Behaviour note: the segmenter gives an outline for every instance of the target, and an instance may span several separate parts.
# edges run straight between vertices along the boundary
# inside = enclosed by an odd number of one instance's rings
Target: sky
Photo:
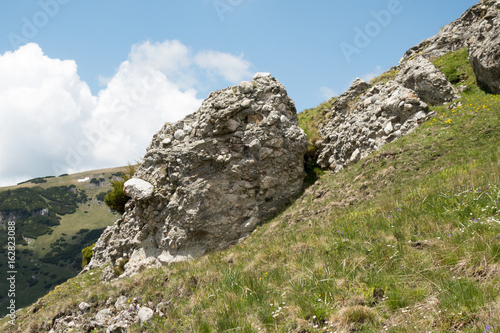
[[[293,0],[146,0],[142,1],[122,0],[20,0],[12,1],[0,0],[0,186],[12,185],[28,179],[124,165],[140,161],[153,135],[167,122],[176,121],[197,110],[209,93],[251,79],[256,72],[269,72],[283,84],[300,112],[341,94],[357,76],[368,80],[397,64],[406,50],[432,36],[478,1],[468,0],[356,0],[348,1],[326,0],[305,1]]]

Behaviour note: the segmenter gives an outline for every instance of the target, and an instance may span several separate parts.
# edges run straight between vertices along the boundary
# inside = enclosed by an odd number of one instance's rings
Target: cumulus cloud
[[[195,60],[197,65],[215,75],[221,76],[226,80],[230,82],[234,82],[242,80],[243,78],[252,75],[249,71],[250,63],[244,60],[242,56],[236,57],[231,54],[213,51],[204,51],[197,55]]]
[[[9,185],[29,178],[106,167],[114,167],[138,160],[143,156],[153,134],[160,129],[165,122],[173,122],[196,110],[203,100],[197,96],[199,87],[205,87],[215,74],[225,81],[217,81],[217,86],[212,86],[211,91],[250,77],[249,68],[251,64],[242,57],[215,51],[195,52],[178,41],[166,41],[162,43],[145,42],[133,46],[127,60],[122,63],[113,77],[101,80],[107,85],[96,96],[92,95],[87,84],[78,77],[76,63],[71,60],[52,59],[46,56],[37,44],[28,44],[15,51],[0,55],[0,155],[0,186]]]
[[[21,180],[34,174],[38,176],[53,174],[52,162],[60,160],[64,154],[66,145],[75,145],[81,138],[78,121],[89,116],[91,110],[96,106],[96,98],[92,96],[89,87],[78,78],[76,62],[69,60],[63,61],[46,57],[38,45],[34,44],[29,44],[13,52],[8,52],[0,56],[0,154],[1,158],[0,171],[0,185],[4,185]]]

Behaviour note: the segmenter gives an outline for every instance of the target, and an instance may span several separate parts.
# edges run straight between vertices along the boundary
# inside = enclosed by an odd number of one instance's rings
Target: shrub
[[[95,243],[83,249],[82,250],[82,269],[89,264],[93,254],[93,249],[95,245]]]
[[[113,210],[121,214],[125,213],[125,205],[130,198],[124,194],[123,189],[124,183],[132,177],[135,172],[135,167],[129,165],[128,169],[127,169],[126,173],[121,173],[122,177],[122,180],[115,180],[111,181],[112,190],[105,196],[104,200],[105,204]]]
[[[128,263],[129,259],[127,258],[125,259],[123,259],[118,262],[118,266],[113,268],[113,270],[115,277],[117,277],[121,275],[125,272],[125,268],[124,266]]]
[[[104,201],[106,196],[108,192],[100,192],[100,193],[96,195],[96,199],[99,201],[103,202]]]

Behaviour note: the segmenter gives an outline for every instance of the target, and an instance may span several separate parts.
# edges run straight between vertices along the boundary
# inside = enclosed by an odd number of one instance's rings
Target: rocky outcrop
[[[18,213],[7,211],[0,211],[0,228],[7,226],[8,222],[13,221],[15,221],[21,218],[21,215]]]
[[[485,91],[498,94],[500,91],[500,1],[486,1],[489,5],[485,14],[469,40],[469,54],[470,62],[474,71],[479,86]]]
[[[356,97],[360,95],[366,90],[372,86],[363,80],[357,77],[353,82],[349,89],[340,96],[334,103],[331,111],[335,110],[335,112],[326,113],[327,118],[333,114],[331,113],[345,113],[349,108],[354,101]]]
[[[417,97],[415,92],[394,81],[383,84],[376,85],[363,92],[360,86],[366,87],[367,83],[357,79],[349,90],[338,100],[343,99],[340,103],[335,102],[325,117],[330,120],[319,131],[323,139],[317,143],[319,147],[318,164],[323,168],[329,168],[337,172],[383,146],[383,145],[411,132],[431,115],[427,105]],[[362,91],[357,96],[353,91]]]
[[[490,0],[486,1],[482,1],[478,4],[471,7],[459,18],[444,27],[435,35],[425,40],[408,50],[402,58],[400,64],[418,55],[425,57],[426,59],[430,59],[442,56],[450,52],[454,52],[467,46],[468,41],[472,36],[473,32],[481,22],[488,7],[498,2],[498,0]]]
[[[418,56],[405,62],[399,66],[399,70],[394,80],[400,83],[405,87],[414,91],[420,99],[421,99],[426,103],[432,105],[437,105],[452,101],[459,97],[457,89],[447,80],[446,76],[429,61],[421,56]]]
[[[112,267],[125,264],[125,275],[138,271],[141,267],[156,265],[198,257],[206,252],[225,248],[247,237],[263,219],[268,218],[302,190],[304,154],[307,148],[307,138],[298,125],[295,106],[283,86],[269,74],[257,73],[252,81],[241,82],[238,86],[211,93],[197,112],[174,124],[167,123],[154,137],[141,165],[136,172],[134,178],[126,183],[125,190],[133,198],[127,203],[125,214],[112,226],[106,229],[94,247],[94,255],[88,269],[110,264],[103,275],[106,280],[115,276]]]
[[[384,144],[410,132],[430,116],[427,104],[434,105],[451,102],[459,97],[457,90],[429,60],[469,46],[470,61],[480,87],[489,92],[500,93],[500,0],[484,0],[469,9],[458,19],[443,28],[438,34],[424,41],[407,51],[400,61],[394,81],[368,88],[369,84],[357,79],[348,91],[340,97],[326,115],[327,123],[319,130],[323,140],[317,141],[318,151],[318,164],[322,167],[338,171],[364,157]]]
[[[472,66],[479,86],[485,91],[500,94],[500,0],[482,0],[478,4],[473,6],[469,9],[459,18],[443,28],[439,33],[432,37],[425,40],[407,51],[400,61],[401,64],[420,55],[428,59],[442,56],[447,53],[456,51],[468,46],[469,52],[470,62]]]

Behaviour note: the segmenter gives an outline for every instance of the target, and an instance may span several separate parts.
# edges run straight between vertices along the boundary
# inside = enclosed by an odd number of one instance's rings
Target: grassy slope
[[[330,109],[337,97],[334,97],[329,100],[325,102],[314,108],[308,109],[298,114],[298,117],[300,125],[304,131],[308,138],[309,145],[313,146],[316,141],[320,139],[319,130],[319,126],[324,119],[324,113],[329,109]]]
[[[463,78],[470,88],[461,99],[462,107],[452,110],[442,107],[435,107],[436,117],[408,135],[386,146],[380,151],[337,174],[326,173],[285,211],[258,229],[244,242],[226,251],[211,254],[196,260],[148,270],[135,277],[104,284],[99,283],[98,271],[84,274],[65,283],[32,306],[21,312],[16,327],[20,332],[39,331],[61,311],[76,312],[79,302],[85,301],[104,308],[107,299],[125,295],[134,303],[143,304],[164,302],[164,318],[157,317],[142,327],[135,325],[131,332],[324,332],[344,331],[435,332],[465,331],[476,332],[498,332],[500,323],[500,173],[500,97],[483,93],[473,83],[470,69],[463,54],[454,54],[435,61],[441,67],[456,61],[462,68]],[[9,327],[3,319],[1,329],[6,331]]]

